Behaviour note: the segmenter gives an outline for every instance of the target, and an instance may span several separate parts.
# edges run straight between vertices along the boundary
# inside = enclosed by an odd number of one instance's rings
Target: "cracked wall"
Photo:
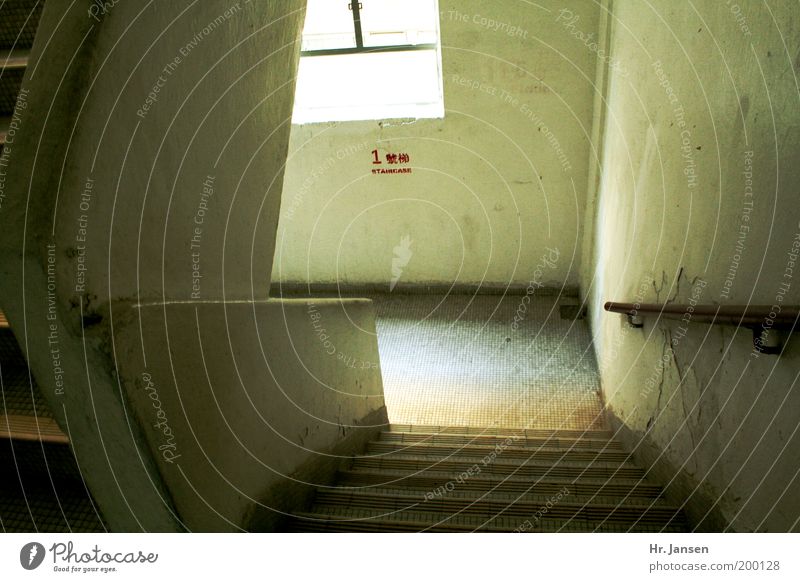
[[[800,144],[800,24],[795,9],[779,2],[766,2],[766,8],[741,4],[741,16],[734,15],[726,2],[652,2],[614,1],[610,48],[630,74],[609,70],[608,107],[603,132],[603,160],[598,197],[592,268],[586,281],[604,396],[611,419],[639,458],[649,465],[674,499],[685,500],[689,516],[699,529],[747,531],[797,531],[800,511],[800,436],[798,432],[800,342],[791,339],[780,356],[754,355],[751,332],[744,328],[712,326],[690,321],[645,319],[643,329],[628,327],[623,316],[602,312],[602,302],[795,305],[800,303],[800,271],[795,271],[791,252],[800,236],[800,216],[796,194],[800,181],[796,153]]]

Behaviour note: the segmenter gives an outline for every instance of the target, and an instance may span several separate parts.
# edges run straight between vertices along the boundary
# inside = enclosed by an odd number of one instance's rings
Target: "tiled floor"
[[[534,297],[528,305],[522,304],[522,296],[483,296],[384,295],[373,297],[378,315],[377,327],[384,386],[389,418],[392,423],[437,425],[523,428],[569,429],[603,428],[598,390],[598,376],[586,320],[560,319],[557,297]],[[519,320],[514,330],[515,314]]]

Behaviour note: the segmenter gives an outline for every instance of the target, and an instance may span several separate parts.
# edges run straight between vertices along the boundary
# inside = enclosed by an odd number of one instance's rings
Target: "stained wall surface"
[[[594,238],[594,265],[588,277],[594,335],[606,404],[629,443],[678,497],[686,500],[691,518],[701,527],[742,531],[785,531],[798,526],[800,483],[795,479],[800,457],[797,417],[800,395],[797,383],[800,358],[798,340],[791,339],[779,357],[755,353],[749,329],[694,323],[689,309],[683,321],[646,319],[643,329],[628,328],[620,316],[602,312],[603,301],[721,305],[764,304],[777,313],[783,306],[800,303],[796,258],[800,247],[800,213],[797,202],[800,168],[795,160],[800,142],[800,108],[798,88],[800,32],[795,8],[785,3],[671,2],[644,3],[622,0],[613,2],[611,49],[628,73],[610,70],[603,141],[603,159]]]
[[[396,284],[456,284],[528,285],[543,257],[556,248],[561,258],[536,277],[551,285],[577,285],[591,133],[597,26],[599,7],[591,2],[496,2],[440,0],[440,14],[445,110],[444,119],[394,120],[313,124],[293,127],[284,188],[273,281],[390,285],[394,258],[406,263]],[[388,153],[408,153],[413,174],[373,175],[373,149],[382,161]]]

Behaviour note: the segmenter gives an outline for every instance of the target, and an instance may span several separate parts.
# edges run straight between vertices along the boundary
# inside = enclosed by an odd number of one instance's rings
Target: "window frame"
[[[362,2],[353,0],[347,5],[352,14],[356,46],[336,49],[301,50],[300,57],[313,57],[388,52],[398,52],[424,50],[437,50],[439,47],[439,43],[427,43],[411,45],[407,44],[387,45],[383,46],[369,47],[364,46],[360,12],[363,7]]]

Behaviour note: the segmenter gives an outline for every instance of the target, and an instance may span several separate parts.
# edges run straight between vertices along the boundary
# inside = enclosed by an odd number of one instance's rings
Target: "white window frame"
[[[438,81],[438,94],[434,101],[429,100],[423,103],[388,103],[381,105],[355,106],[350,108],[319,105],[305,109],[296,106],[292,122],[296,124],[400,118],[444,118],[443,81],[440,34],[440,20],[438,16],[438,0],[432,0],[437,15],[436,22],[436,42],[427,42],[416,44],[389,44],[381,46],[365,46],[362,25],[361,13],[364,3],[368,4],[370,0],[355,1],[337,0],[329,0],[342,2],[352,12],[355,46],[350,47],[309,50],[301,50],[301,68],[303,59],[322,59],[348,55],[379,55],[384,52],[394,55],[407,52],[424,51],[434,51],[436,61]],[[398,0],[398,4],[402,6],[402,0]],[[392,114],[399,111],[403,114]]]

